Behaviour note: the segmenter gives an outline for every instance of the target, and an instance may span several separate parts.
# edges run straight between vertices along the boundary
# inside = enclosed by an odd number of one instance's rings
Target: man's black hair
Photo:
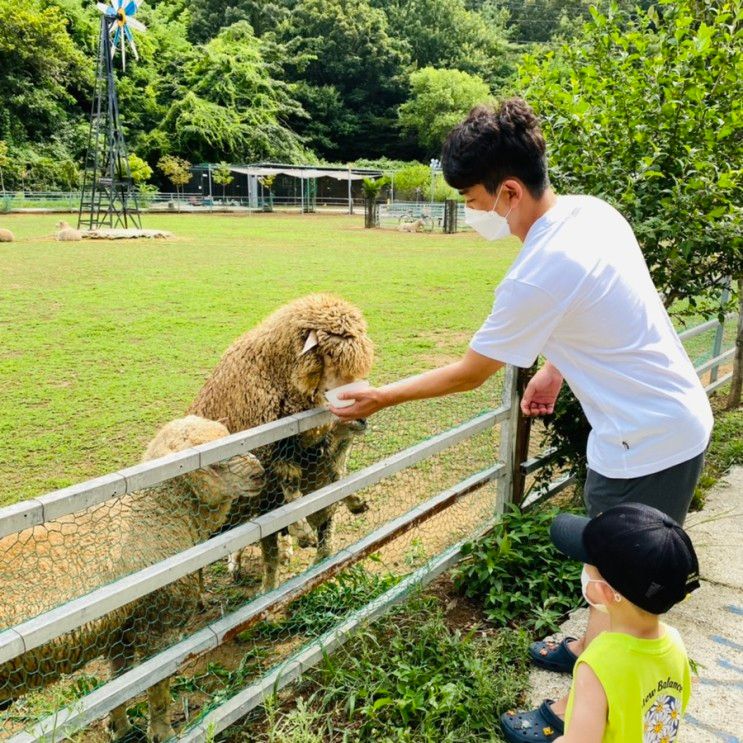
[[[501,103],[496,111],[483,105],[473,108],[466,119],[450,132],[444,144],[442,154],[442,166],[445,179],[451,187],[461,190],[481,183],[492,195],[506,178],[515,177],[522,181],[534,198],[540,198],[549,184],[547,170],[545,142],[536,116],[531,108],[522,98],[512,98]]]

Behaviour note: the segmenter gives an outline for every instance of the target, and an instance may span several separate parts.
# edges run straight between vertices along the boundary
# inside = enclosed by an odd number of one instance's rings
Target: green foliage
[[[484,79],[496,89],[514,72],[515,55],[508,43],[503,27],[493,22],[493,18],[468,10],[463,0],[375,0],[372,4],[383,9],[389,18],[390,33],[404,41],[408,49],[414,66],[418,68],[432,67],[461,70]]]
[[[133,183],[138,185],[143,184],[151,178],[154,172],[147,162],[134,153],[130,153],[128,159],[130,172]]]
[[[491,99],[489,88],[486,82],[479,77],[454,69],[437,69],[427,67],[410,74],[411,98],[398,108],[399,122],[403,130],[415,134],[421,146],[430,154],[439,154],[444,139],[452,127],[459,123],[473,106],[480,103],[488,103]]]
[[[741,55],[743,9],[740,2],[686,0],[673,3],[663,0],[657,8],[633,17],[614,6],[604,16],[595,10],[579,36],[552,53],[527,57],[519,73],[526,95],[541,115],[550,153],[551,177],[558,191],[595,194],[615,205],[628,219],[637,236],[655,284],[675,314],[711,316],[719,312],[719,294],[726,277],[743,274],[740,147],[743,91],[743,59]],[[575,398],[564,389],[547,429],[546,442],[563,450],[557,465],[569,463],[581,478],[585,472],[585,438],[589,427]]]
[[[304,111],[292,97],[290,86],[271,77],[272,67],[267,63],[264,44],[255,37],[249,23],[242,21],[223,30],[205,46],[193,49],[183,64],[182,77],[179,83],[180,90],[165,117],[162,128],[171,133],[176,151],[187,152],[197,161],[212,161],[223,155],[233,161],[249,161],[270,158],[293,160],[303,158],[304,153],[300,140],[283,122],[290,116],[302,116]]]
[[[367,200],[372,201],[376,200],[383,187],[389,184],[389,178],[385,177],[376,179],[368,178],[364,178],[362,182],[362,190],[364,195]]]
[[[506,630],[494,635],[484,635],[474,629],[464,633],[447,627],[443,611],[432,599],[415,597],[367,630],[363,631],[309,675],[317,690],[309,699],[308,707],[322,709],[326,737],[330,728],[347,731],[350,740],[431,741],[493,740],[500,713],[515,705],[527,678],[525,664],[527,639],[525,634]]]
[[[549,526],[558,512],[556,509],[522,512],[512,505],[489,533],[479,541],[466,545],[463,551],[465,558],[454,573],[455,585],[468,596],[482,601],[485,615],[498,626],[514,625],[525,626],[543,634],[556,630],[565,615],[577,605],[580,598],[580,575],[582,567],[579,563],[569,560],[559,553],[550,541]]]
[[[739,0],[686,0],[679,2],[664,1],[635,19],[613,7],[605,16],[594,10],[581,35],[555,52],[527,58],[520,72],[523,89],[542,117],[550,153],[552,180],[559,191],[591,194],[605,198],[625,214],[636,232],[655,283],[669,305],[686,297],[691,313],[700,297],[718,297],[724,277],[743,273],[743,252],[740,228],[742,197],[740,154],[743,89],[743,10]]]
[[[394,131],[395,109],[405,97],[404,70],[410,59],[404,43],[393,36],[384,12],[371,6],[364,0],[301,0],[279,29],[278,37],[292,49],[292,62],[286,66],[289,79],[303,82],[297,93],[310,119],[292,118],[292,125],[323,157],[347,160],[355,157],[389,154],[390,130]]]
[[[0,112],[0,138],[7,139],[11,145],[31,141],[40,142],[47,138],[68,139],[72,136],[65,108],[75,103],[75,96],[87,89],[91,81],[91,74],[82,51],[76,48],[67,32],[67,20],[63,15],[40,0],[0,0],[0,99],[3,103]]]
[[[287,17],[292,2],[273,2],[268,0],[194,0],[189,5],[189,36],[194,42],[203,43],[214,37],[221,29],[242,21],[248,21],[258,36],[275,27],[281,21]]]
[[[707,491],[718,482],[731,467],[743,464],[743,409],[728,411],[720,411],[716,413],[710,445],[705,455],[705,467],[692,502],[691,510],[700,510],[704,505]]]
[[[190,170],[191,164],[186,160],[182,158],[170,155],[164,155],[158,162],[157,167],[170,182],[175,186],[177,191],[182,186],[189,182],[191,175]]]
[[[275,621],[265,621],[255,628],[238,635],[238,640],[242,642],[253,642],[256,638],[267,639],[279,639],[291,636],[303,635],[310,638],[318,636],[335,625],[342,619],[353,611],[361,608],[393,586],[401,579],[397,576],[390,573],[377,574],[369,572],[360,565],[356,565],[341,573],[336,579],[320,585],[307,595],[300,598],[291,605],[285,618]]]
[[[227,162],[223,161],[212,171],[212,178],[217,184],[222,185],[223,199],[225,195],[226,186],[233,182],[234,178]]]
[[[0,191],[5,192],[5,186],[3,173],[3,169],[8,167],[11,161],[8,155],[8,146],[6,142],[0,139]]]

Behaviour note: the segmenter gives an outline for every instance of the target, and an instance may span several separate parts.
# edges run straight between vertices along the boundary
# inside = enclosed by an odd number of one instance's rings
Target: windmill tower
[[[78,221],[78,229],[92,229],[103,227],[141,227],[139,209],[131,177],[127,149],[121,122],[113,64],[113,57],[119,47],[124,70],[127,42],[137,60],[138,56],[131,29],[146,31],[145,26],[132,17],[136,12],[142,0],[110,0],[111,5],[97,3],[101,16],[95,93],[91,113],[89,135]]]

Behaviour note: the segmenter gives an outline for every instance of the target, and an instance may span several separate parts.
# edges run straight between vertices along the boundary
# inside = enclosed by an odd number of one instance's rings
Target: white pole
[[[300,176],[300,194],[301,200],[300,209],[301,213],[304,213],[304,180],[303,176]]]
[[[351,185],[351,167],[349,163],[348,168],[348,213],[353,215],[353,207]]]

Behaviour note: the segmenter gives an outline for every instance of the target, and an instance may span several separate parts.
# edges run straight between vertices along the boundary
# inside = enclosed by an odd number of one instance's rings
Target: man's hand
[[[521,402],[521,410],[525,416],[539,416],[553,413],[556,400],[563,382],[563,378],[559,371],[548,361],[534,376],[530,381],[525,390]]]
[[[359,391],[343,393],[339,393],[338,398],[343,400],[350,399],[356,400],[352,406],[340,407],[329,406],[330,412],[340,419],[346,421],[351,421],[363,418],[366,418],[382,409],[388,405],[384,398],[384,394],[382,390],[377,388],[371,388]]]

